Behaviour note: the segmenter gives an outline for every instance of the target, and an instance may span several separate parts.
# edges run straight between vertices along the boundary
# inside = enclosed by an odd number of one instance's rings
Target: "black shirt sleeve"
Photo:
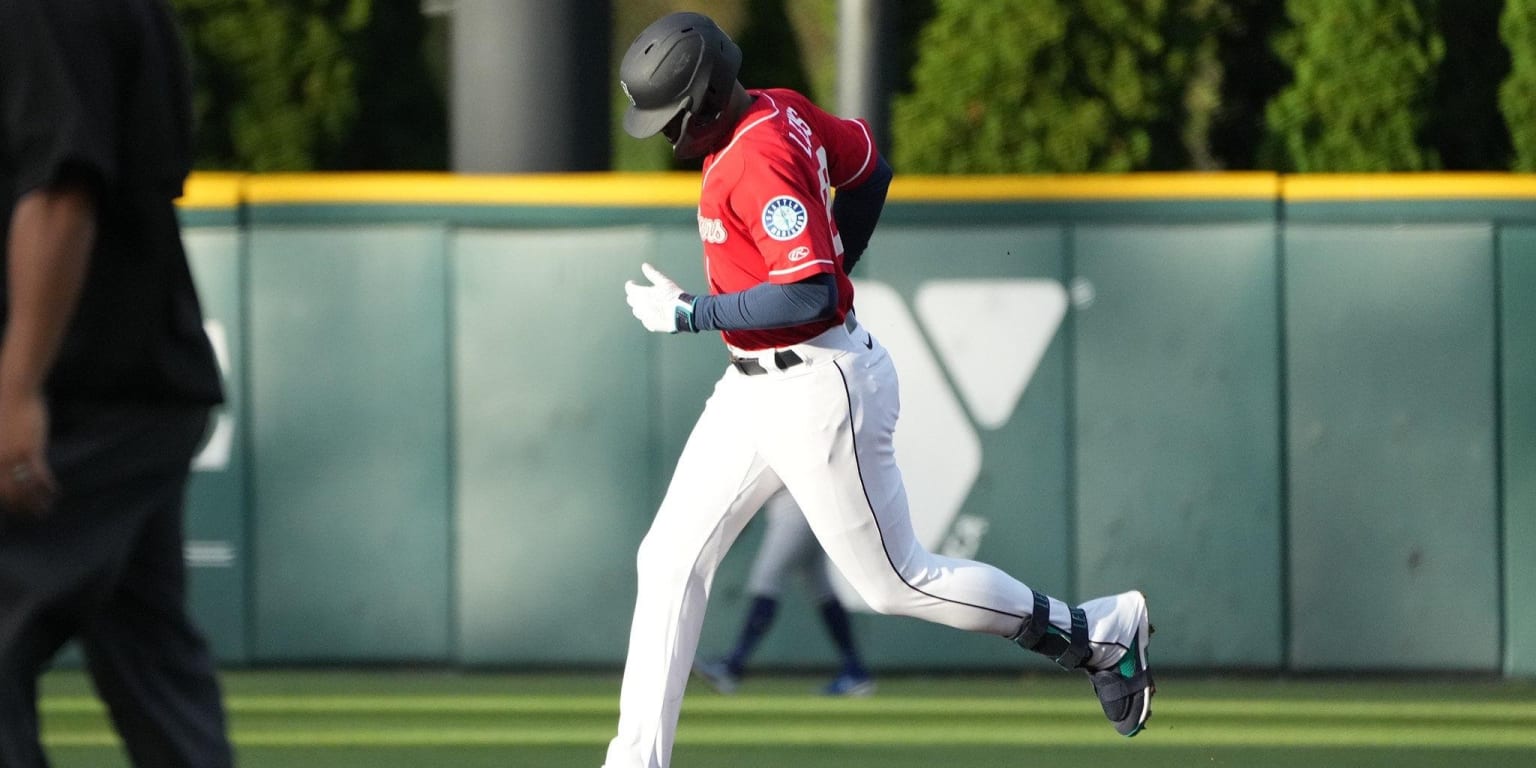
[[[120,52],[101,41],[115,39],[102,28],[112,22],[95,0],[46,0],[56,4],[44,12],[40,0],[5,0],[0,6],[0,130],[1,148],[13,179],[11,198],[52,183],[66,173],[81,175],[102,185],[110,185],[116,177],[116,144],[112,116],[118,113],[113,57]]]
[[[14,202],[24,194],[66,179],[91,183],[96,193],[96,233],[89,268],[74,315],[47,384],[50,402],[215,404],[222,400],[222,385],[182,243],[175,201],[190,166],[191,102],[186,53],[169,0],[0,0],[0,233],[6,228]],[[7,294],[0,268],[0,323],[5,319]]]

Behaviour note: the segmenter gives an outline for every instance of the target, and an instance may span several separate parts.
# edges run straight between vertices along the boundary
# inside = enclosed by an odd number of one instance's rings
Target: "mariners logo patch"
[[[807,209],[800,201],[790,196],[779,196],[770,200],[763,210],[762,221],[767,234],[774,239],[782,241],[791,239],[804,232],[807,222]]]

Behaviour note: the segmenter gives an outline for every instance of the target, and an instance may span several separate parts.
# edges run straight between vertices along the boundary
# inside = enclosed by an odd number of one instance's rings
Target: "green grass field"
[[[685,703],[673,766],[833,768],[995,768],[1049,764],[1100,768],[1182,766],[1504,767],[1536,765],[1536,683],[1493,681],[1360,681],[1160,676],[1154,716],[1146,732],[1131,740],[1117,736],[1102,717],[1086,680],[1064,673],[1024,676],[883,678],[877,695],[863,700],[831,700],[813,694],[821,678],[780,676],[749,679],[737,696],[724,697],[695,682]],[[224,675],[231,730],[243,768],[598,767],[616,722],[617,675],[523,675],[433,672],[329,672],[249,671]],[[109,768],[128,765],[87,680],[78,672],[60,671],[44,677],[42,708],[44,739],[56,768]]]

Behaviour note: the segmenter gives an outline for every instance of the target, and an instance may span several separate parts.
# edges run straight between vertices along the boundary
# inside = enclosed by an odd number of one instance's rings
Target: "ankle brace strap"
[[[1091,655],[1091,650],[1088,640],[1086,614],[1081,608],[1070,608],[1071,625],[1069,632],[1064,632],[1050,623],[1050,598],[1037,590],[1034,594],[1034,609],[1019,631],[1012,639],[1023,648],[1047,656],[1064,668],[1070,670],[1085,666]]]

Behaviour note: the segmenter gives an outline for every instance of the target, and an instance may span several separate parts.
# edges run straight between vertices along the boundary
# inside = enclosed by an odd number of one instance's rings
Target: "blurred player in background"
[[[821,690],[825,695],[858,697],[873,694],[876,685],[857,652],[849,615],[835,593],[828,572],[830,564],[794,499],[782,488],[765,503],[759,514],[766,516],[766,528],[750,571],[747,586],[751,601],[735,646],[730,653],[718,659],[700,659],[693,671],[724,695],[734,693],[758,644],[773,626],[777,613],[782,585],[790,569],[798,572],[839,655],[840,669],[838,675]]]
[[[0,0],[0,221],[5,237],[0,346],[0,767],[44,768],[36,704],[38,675],[69,638],[79,638],[91,677],[135,766],[146,768],[222,768],[233,764],[221,698],[209,649],[186,613],[182,528],[183,499],[190,465],[222,390],[214,355],[206,335],[173,204],[191,167],[190,73],[167,0]]]
[[[678,157],[703,157],[698,220],[709,294],[695,296],[647,263],[640,267],[647,282],[625,284],[630,310],[648,331],[664,333],[720,331],[731,359],[683,449],[667,492],[637,555],[638,588],[620,699],[618,731],[608,748],[606,768],[666,768],[715,570],[751,516],[776,492],[787,488],[836,568],[872,609],[1000,636],[1088,675],[1108,717],[1119,732],[1132,737],[1146,724],[1154,689],[1147,669],[1148,615],[1144,597],[1135,590],[1073,606],[1032,589],[991,565],[931,554],[916,540],[892,440],[900,407],[896,371],[883,345],[853,317],[854,293],[848,273],[870,242],[892,176],[863,121],[837,118],[790,89],[747,90],[737,80],[742,52],[711,19],[695,13],[675,13],[654,22],[634,40],[620,65],[620,83],[630,102],[623,126],[635,138],[664,134]]]

